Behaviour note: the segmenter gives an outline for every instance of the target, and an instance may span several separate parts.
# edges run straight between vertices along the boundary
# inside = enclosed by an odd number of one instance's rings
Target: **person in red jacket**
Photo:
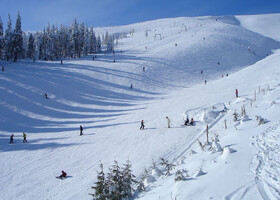
[[[238,98],[238,89],[236,89],[236,98]]]
[[[144,121],[142,119],[141,124],[140,131],[142,128],[143,130],[145,126],[144,125]]]
[[[62,170],[61,172],[63,173],[58,177],[56,178],[62,178],[60,179],[65,178],[66,178],[67,174],[67,173]]]

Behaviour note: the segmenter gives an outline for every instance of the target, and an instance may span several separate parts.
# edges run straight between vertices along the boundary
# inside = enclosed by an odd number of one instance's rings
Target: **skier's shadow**
[[[156,129],[158,128],[144,128],[144,130],[149,130]]]
[[[88,133],[90,134],[85,133],[84,135],[86,136],[87,135],[95,135],[95,133]]]

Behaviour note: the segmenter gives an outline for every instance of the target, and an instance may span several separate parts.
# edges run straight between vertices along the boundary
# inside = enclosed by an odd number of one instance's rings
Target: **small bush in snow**
[[[234,122],[238,121],[238,114],[239,113],[235,112],[233,114],[234,118],[233,119]]]
[[[165,174],[166,176],[170,175],[170,171],[175,168],[176,165],[169,163],[170,162],[164,159],[165,158],[160,158],[161,162],[159,163],[165,168],[166,172]]]
[[[256,119],[258,123],[258,125],[265,124],[266,122],[266,120],[260,116],[256,116]]]

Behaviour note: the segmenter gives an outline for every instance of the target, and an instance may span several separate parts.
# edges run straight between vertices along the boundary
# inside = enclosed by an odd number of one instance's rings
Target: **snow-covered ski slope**
[[[90,187],[95,184],[99,161],[103,163],[106,171],[115,159],[123,164],[128,158],[132,163],[134,173],[139,177],[146,167],[155,178],[154,182],[146,181],[146,191],[134,198],[147,200],[162,199],[251,199],[279,199],[280,178],[279,173],[279,129],[280,70],[279,66],[280,46],[278,34],[272,30],[269,35],[265,30],[271,29],[275,30],[280,28],[280,13],[275,15],[207,17],[163,19],[118,27],[95,28],[96,33],[128,33],[134,29],[134,33],[118,41],[114,54],[98,55],[93,62],[92,55],[75,60],[65,60],[61,66],[59,61],[49,62],[40,62],[23,61],[16,63],[0,63],[5,66],[5,72],[0,73],[0,188],[1,199],[91,199],[88,193],[93,191]],[[218,135],[222,147],[226,147],[224,152],[202,152],[196,140],[205,141],[205,125],[209,124],[209,138]],[[157,177],[150,168],[153,160],[158,164],[160,156],[177,165],[170,175]],[[239,112],[244,104],[250,120],[233,122],[233,112]],[[187,170],[189,176],[187,180],[175,183],[174,178],[175,172],[181,169]],[[181,126],[186,115],[195,119],[196,126]],[[63,169],[70,177],[62,181],[54,178],[60,174]],[[264,117],[266,123],[259,126],[255,119],[256,115]],[[22,131],[27,134],[28,143],[22,143]],[[84,136],[79,136],[79,125],[84,126]],[[14,144],[9,144],[9,135],[15,134]],[[171,119],[171,129],[167,128],[166,115]],[[145,122],[145,130],[139,130],[142,118]],[[235,89],[239,90],[240,98],[235,98]],[[258,26],[255,21],[268,20]],[[229,108],[227,112],[221,112],[225,106]],[[227,120],[227,129],[224,128],[224,120]],[[44,93],[48,93],[49,99],[45,99]],[[252,101],[256,92],[256,101]],[[205,175],[197,172],[201,169]],[[148,37],[144,34],[147,29]]]

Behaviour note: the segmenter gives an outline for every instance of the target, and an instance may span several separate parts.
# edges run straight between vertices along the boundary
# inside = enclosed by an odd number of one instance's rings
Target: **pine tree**
[[[120,170],[120,168],[117,161],[114,161],[114,164],[110,170],[110,173],[108,173],[107,180],[108,180],[109,188],[109,199],[114,200],[121,200],[122,196],[122,174]]]
[[[83,55],[87,55],[86,56],[88,55],[89,47],[89,30],[87,26],[85,26],[84,29],[84,42],[83,51]]]
[[[122,185],[121,183],[122,189],[121,187],[122,194],[122,198],[131,198],[133,195],[134,190],[133,189],[132,185],[138,182],[135,179],[135,175],[132,174],[132,169],[131,171],[132,164],[128,160],[124,165],[124,167],[122,173]]]
[[[79,37],[78,35],[79,47],[78,56],[80,59],[81,55],[81,54],[85,54],[83,50],[84,50],[85,40],[85,28],[84,23],[81,23],[79,26]]]
[[[4,42],[4,34],[3,23],[1,17],[0,18],[0,59],[1,61],[4,57],[4,45],[5,47]]]
[[[78,24],[76,20],[77,19],[75,19],[72,25],[71,30],[71,53],[73,58],[80,57],[80,48],[79,43],[80,45],[79,38],[79,31]]]
[[[99,35],[98,34],[97,41],[97,46],[96,50],[97,52],[101,52],[101,45],[102,47],[101,43],[101,39]]]
[[[89,36],[89,52],[90,54],[94,54],[97,53],[97,40],[94,32],[93,27],[90,27]]]
[[[31,59],[35,59],[35,46],[34,44],[35,40],[32,34],[32,33],[29,35],[28,44],[27,57]]]
[[[23,39],[21,27],[21,18],[19,12],[18,13],[15,28],[13,35],[13,61],[15,62],[19,59],[23,58]]]
[[[5,45],[4,51],[5,53],[5,59],[8,61],[12,59],[13,55],[13,45],[12,47],[13,41],[13,37],[12,22],[10,17],[10,13],[8,16],[7,29],[5,31],[5,35],[4,39],[5,43],[4,45]]]
[[[103,165],[101,162],[99,166],[100,166],[101,170],[98,174],[97,181],[95,184],[96,185],[91,188],[95,190],[94,194],[90,194],[94,197],[94,200],[104,200],[108,199],[107,197],[109,193],[109,190],[107,182],[105,178],[105,175],[103,169]]]

